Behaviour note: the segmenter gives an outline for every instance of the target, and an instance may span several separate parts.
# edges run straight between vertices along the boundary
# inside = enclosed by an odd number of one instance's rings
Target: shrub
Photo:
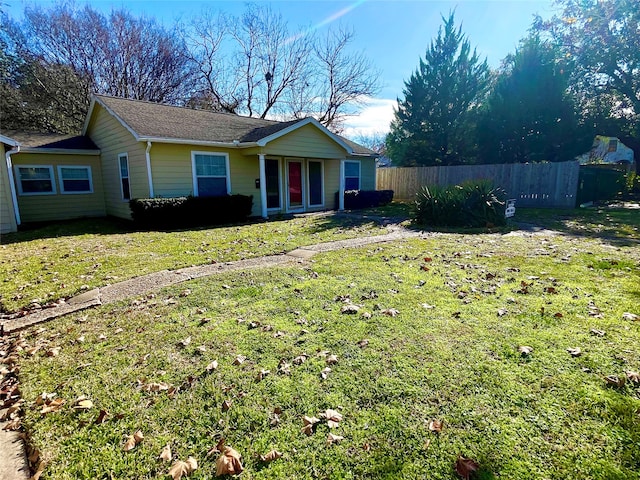
[[[192,197],[132,199],[130,205],[134,222],[140,227],[149,228],[174,228],[204,226],[236,222],[245,220],[251,214],[253,201],[253,196],[237,195],[227,195],[216,197]]]
[[[436,226],[453,226],[474,228],[491,226],[504,225],[506,221],[504,213],[506,193],[503,189],[494,187],[490,181],[486,180],[464,182],[454,186],[439,186],[423,187],[417,195],[416,204],[416,219],[418,223]]]
[[[393,190],[346,190],[344,198],[344,209],[358,209],[382,206],[386,205],[392,201],[394,193]],[[336,194],[336,206],[338,203],[338,199],[339,191]]]

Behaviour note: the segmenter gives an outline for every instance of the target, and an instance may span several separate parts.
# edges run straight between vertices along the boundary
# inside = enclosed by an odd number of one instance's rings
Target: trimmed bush
[[[228,195],[216,197],[190,197],[132,199],[129,203],[135,225],[146,228],[178,228],[204,226],[238,222],[246,219],[252,212],[253,196],[237,195]]]
[[[394,193],[393,190],[345,190],[344,205],[345,209],[358,209],[382,206],[386,205],[392,201]],[[336,205],[338,205],[338,200],[339,192],[336,192]]]
[[[491,181],[487,180],[465,182],[459,185],[443,187],[439,186],[423,187],[417,195],[416,204],[416,219],[418,223],[428,225],[476,228],[503,225],[507,222],[504,215],[505,209],[506,192],[502,189],[494,187]]]

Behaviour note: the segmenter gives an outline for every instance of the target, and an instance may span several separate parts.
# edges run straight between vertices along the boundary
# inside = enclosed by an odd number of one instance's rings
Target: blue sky
[[[463,0],[453,1],[431,0],[357,0],[349,2],[336,0],[272,0],[267,2],[257,1],[253,3],[269,3],[274,10],[280,11],[291,26],[316,26],[320,31],[337,22],[350,27],[356,32],[353,48],[364,51],[381,72],[383,87],[377,96],[361,114],[347,123],[347,134],[387,132],[395,99],[402,95],[403,83],[414,71],[441,23],[441,14],[446,15],[455,8],[457,24],[462,23],[463,30],[482,57],[486,56],[491,67],[497,67],[505,56],[514,50],[519,40],[525,36],[535,13],[547,18],[553,14],[552,0]],[[171,25],[177,17],[189,17],[206,6],[233,14],[240,14],[244,9],[246,1],[108,0],[90,0],[90,4],[103,11],[124,7],[132,12],[153,16],[166,25]],[[19,17],[26,3],[21,0],[4,0],[12,17]],[[35,3],[44,5],[51,4],[51,0],[41,0]]]

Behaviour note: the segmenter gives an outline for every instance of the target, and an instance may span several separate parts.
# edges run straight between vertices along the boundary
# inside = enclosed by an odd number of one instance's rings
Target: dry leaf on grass
[[[624,312],[622,316],[623,319],[631,321],[636,321],[640,320],[640,315],[628,312]]]
[[[216,476],[231,475],[235,475],[240,474],[243,470],[241,462],[241,455],[237,451],[232,448],[227,446],[224,449],[221,455],[216,462]]]
[[[198,468],[197,461],[195,458],[190,456],[187,461],[183,461],[179,460],[174,463],[170,469],[168,473],[174,480],[178,480],[189,475]]]
[[[435,433],[439,433],[442,431],[443,427],[443,422],[440,420],[436,419],[429,421],[429,430]]]
[[[159,457],[162,461],[167,462],[171,460],[172,456],[171,448],[169,444],[167,444],[162,450],[159,456]]]
[[[91,409],[93,406],[93,402],[85,396],[79,396],[74,403],[73,408],[76,410],[84,410]]]
[[[179,343],[182,347],[187,347],[191,342],[191,336],[190,336],[181,340]]]
[[[625,377],[619,377],[615,375],[609,375],[605,377],[605,380],[609,385],[621,388],[625,385],[626,381]]]
[[[471,474],[477,471],[479,467],[478,463],[471,459],[466,458],[462,456],[458,456],[455,465],[455,469],[458,474],[465,480],[469,480]]]
[[[217,369],[218,367],[218,362],[215,360],[214,360],[205,367],[206,372],[209,373]]]
[[[224,400],[221,407],[222,411],[225,412],[229,410],[230,409],[232,405],[232,401],[230,400]]]
[[[137,430],[133,435],[129,435],[126,440],[123,446],[123,451],[127,452],[135,448],[144,438],[144,436],[141,430]]]
[[[360,309],[360,307],[356,305],[350,304],[341,307],[341,310],[340,310],[342,314],[356,314]]]
[[[94,423],[99,425],[100,424],[105,423],[107,418],[109,414],[108,414],[107,410],[101,409]]]
[[[234,360],[233,363],[233,365],[237,366],[243,364],[246,359],[246,357],[242,355],[237,355]]]
[[[315,417],[303,416],[303,420],[304,426],[302,429],[302,433],[304,433],[308,436],[312,435],[314,431],[315,425],[320,422],[320,419]]]
[[[533,352],[533,348],[529,346],[519,346],[518,348],[518,352],[523,356],[528,356]]]
[[[340,413],[335,410],[331,409],[327,409],[325,412],[319,415],[326,419],[329,428],[333,428],[337,427],[340,421],[342,421],[343,417]]]
[[[329,433],[327,437],[326,443],[327,445],[331,445],[335,443],[338,443],[344,439],[344,437],[339,435],[336,435],[332,433]]]
[[[367,339],[361,339],[357,344],[360,348],[364,348],[364,347],[368,346],[369,342],[369,340]]]
[[[327,379],[329,374],[333,370],[329,367],[326,367],[321,371],[320,375],[323,380]]]
[[[282,453],[277,451],[278,450],[273,450],[264,455],[260,455],[260,461],[265,463],[269,463],[282,457]]]
[[[606,332],[602,330],[595,329],[591,329],[590,332],[593,335],[601,337],[605,336]]]
[[[505,309],[501,309],[503,308],[499,309],[498,308],[497,314],[500,318],[501,317],[507,314],[509,312]]]
[[[65,403],[65,399],[57,398],[56,399],[47,401],[41,410],[41,414],[54,413],[60,411],[62,407]]]
[[[53,347],[46,352],[47,356],[51,357],[55,357],[59,355],[61,348],[62,347]]]
[[[389,309],[385,309],[381,310],[381,313],[385,315],[393,317],[397,316],[400,312],[396,309],[392,308],[387,308]]]
[[[338,359],[337,355],[333,354],[331,354],[325,360],[327,365],[333,365],[338,363]]]
[[[256,377],[256,381],[261,381],[272,372],[269,371],[271,370],[261,369],[259,373],[258,373]]]
[[[568,348],[566,349],[569,354],[573,357],[578,357],[582,355],[582,352],[580,348],[579,347],[576,347],[572,348]]]

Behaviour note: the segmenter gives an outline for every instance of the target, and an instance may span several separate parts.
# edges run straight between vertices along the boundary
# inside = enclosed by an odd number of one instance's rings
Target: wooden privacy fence
[[[491,179],[496,187],[501,187],[507,192],[508,198],[516,199],[516,206],[525,207],[575,208],[579,175],[579,165],[577,161],[554,163],[506,164],[472,165],[431,167],[394,167],[377,169],[377,190],[389,189],[394,191],[394,200],[413,201],[417,192],[424,186],[438,185],[443,186],[459,184],[468,180]]]

